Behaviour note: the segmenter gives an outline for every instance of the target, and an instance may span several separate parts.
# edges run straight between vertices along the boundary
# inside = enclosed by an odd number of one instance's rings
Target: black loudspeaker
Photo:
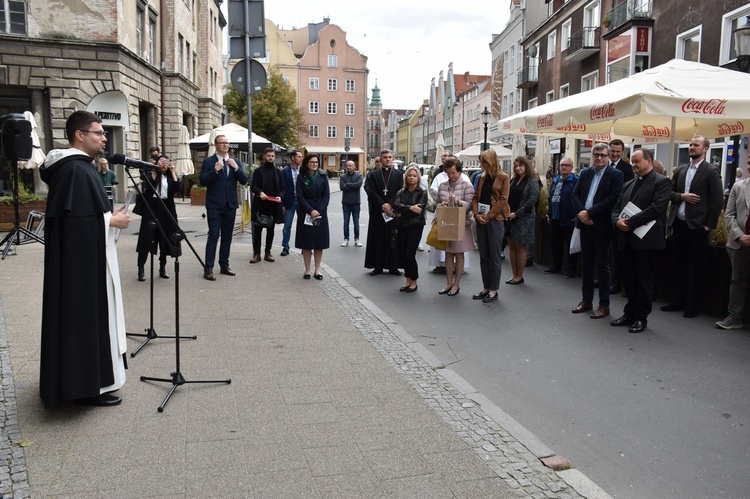
[[[22,161],[31,159],[33,147],[32,148],[31,123],[21,114],[15,113],[0,117],[1,128],[0,137],[0,149],[2,156],[10,160]]]

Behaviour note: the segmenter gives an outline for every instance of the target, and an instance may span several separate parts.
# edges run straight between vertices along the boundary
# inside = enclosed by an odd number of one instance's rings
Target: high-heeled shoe
[[[460,288],[461,287],[457,288],[455,292],[451,291],[450,291],[446,294],[451,297],[454,296],[455,296],[460,293]]]
[[[449,294],[451,290],[452,286],[451,287],[445,288],[438,292],[438,294],[442,295]]]

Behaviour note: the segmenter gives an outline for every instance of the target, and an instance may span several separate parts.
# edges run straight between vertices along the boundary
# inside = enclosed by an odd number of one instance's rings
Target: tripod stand
[[[160,232],[165,238],[174,256],[175,292],[175,370],[170,374],[170,378],[162,378],[141,376],[140,381],[151,381],[171,383],[172,387],[159,407],[156,409],[161,413],[177,388],[187,383],[221,383],[230,384],[232,379],[212,380],[186,380],[181,372],[180,363],[180,319],[179,271],[180,241],[185,241],[200,263],[202,268],[206,268],[202,260],[186,237],[184,231],[180,228],[178,223],[166,207],[164,200],[157,196],[156,198],[176,229],[175,234],[170,238],[166,238],[166,233],[160,223],[158,227]],[[132,175],[128,170],[128,175],[137,192],[143,196],[142,190],[135,183]],[[147,203],[144,204],[156,220],[153,210]],[[153,284],[153,255],[152,253],[151,275]],[[135,168],[129,165],[125,165],[126,169]]]
[[[18,173],[18,159],[11,159],[11,166],[14,179],[13,190],[14,214],[14,229],[0,241],[0,248],[4,244],[6,244],[2,254],[2,260],[5,259],[10,249],[11,245],[15,244],[16,246],[35,241],[44,244],[44,240],[37,235],[20,224],[20,219],[18,193],[19,174]],[[21,240],[21,236],[24,236],[24,241]]]
[[[130,170],[126,169],[126,173],[144,201],[143,204],[146,208],[152,219],[148,225],[150,233],[150,248],[152,248],[150,252],[150,318],[149,327],[144,329],[144,333],[126,333],[126,336],[146,338],[131,354],[131,358],[135,357],[141,349],[147,345],[151,340],[160,338],[167,339],[175,339],[177,336],[159,336],[154,327],[154,248],[156,247],[157,229],[162,236],[166,238],[166,233],[151,205],[146,199],[142,190],[136,185]],[[152,192],[157,192],[148,175],[144,175],[144,180],[148,181]],[[176,242],[169,247],[175,252],[180,242]],[[180,339],[190,339],[195,340],[198,336],[187,336]],[[167,209],[165,213],[169,213]]]

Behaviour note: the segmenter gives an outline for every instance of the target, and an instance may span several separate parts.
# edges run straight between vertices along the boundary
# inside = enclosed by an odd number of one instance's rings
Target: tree
[[[254,132],[266,138],[272,142],[288,148],[295,148],[300,146],[299,135],[303,129],[302,113],[297,104],[297,96],[295,91],[285,80],[276,66],[270,68],[269,82],[261,91],[252,96],[252,128]],[[224,97],[224,105],[233,117],[243,126],[247,126],[247,98],[229,85],[229,91]]]

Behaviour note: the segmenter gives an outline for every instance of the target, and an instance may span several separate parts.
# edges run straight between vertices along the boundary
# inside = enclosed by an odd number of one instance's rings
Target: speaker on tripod
[[[0,246],[7,244],[1,255],[4,260],[12,244],[21,245],[21,236],[41,243],[45,242],[38,235],[21,226],[19,209],[18,190],[19,177],[18,168],[18,160],[31,160],[33,148],[31,123],[24,118],[23,114],[14,113],[0,117],[0,154],[11,162],[13,181],[14,223],[14,229],[0,242]]]

